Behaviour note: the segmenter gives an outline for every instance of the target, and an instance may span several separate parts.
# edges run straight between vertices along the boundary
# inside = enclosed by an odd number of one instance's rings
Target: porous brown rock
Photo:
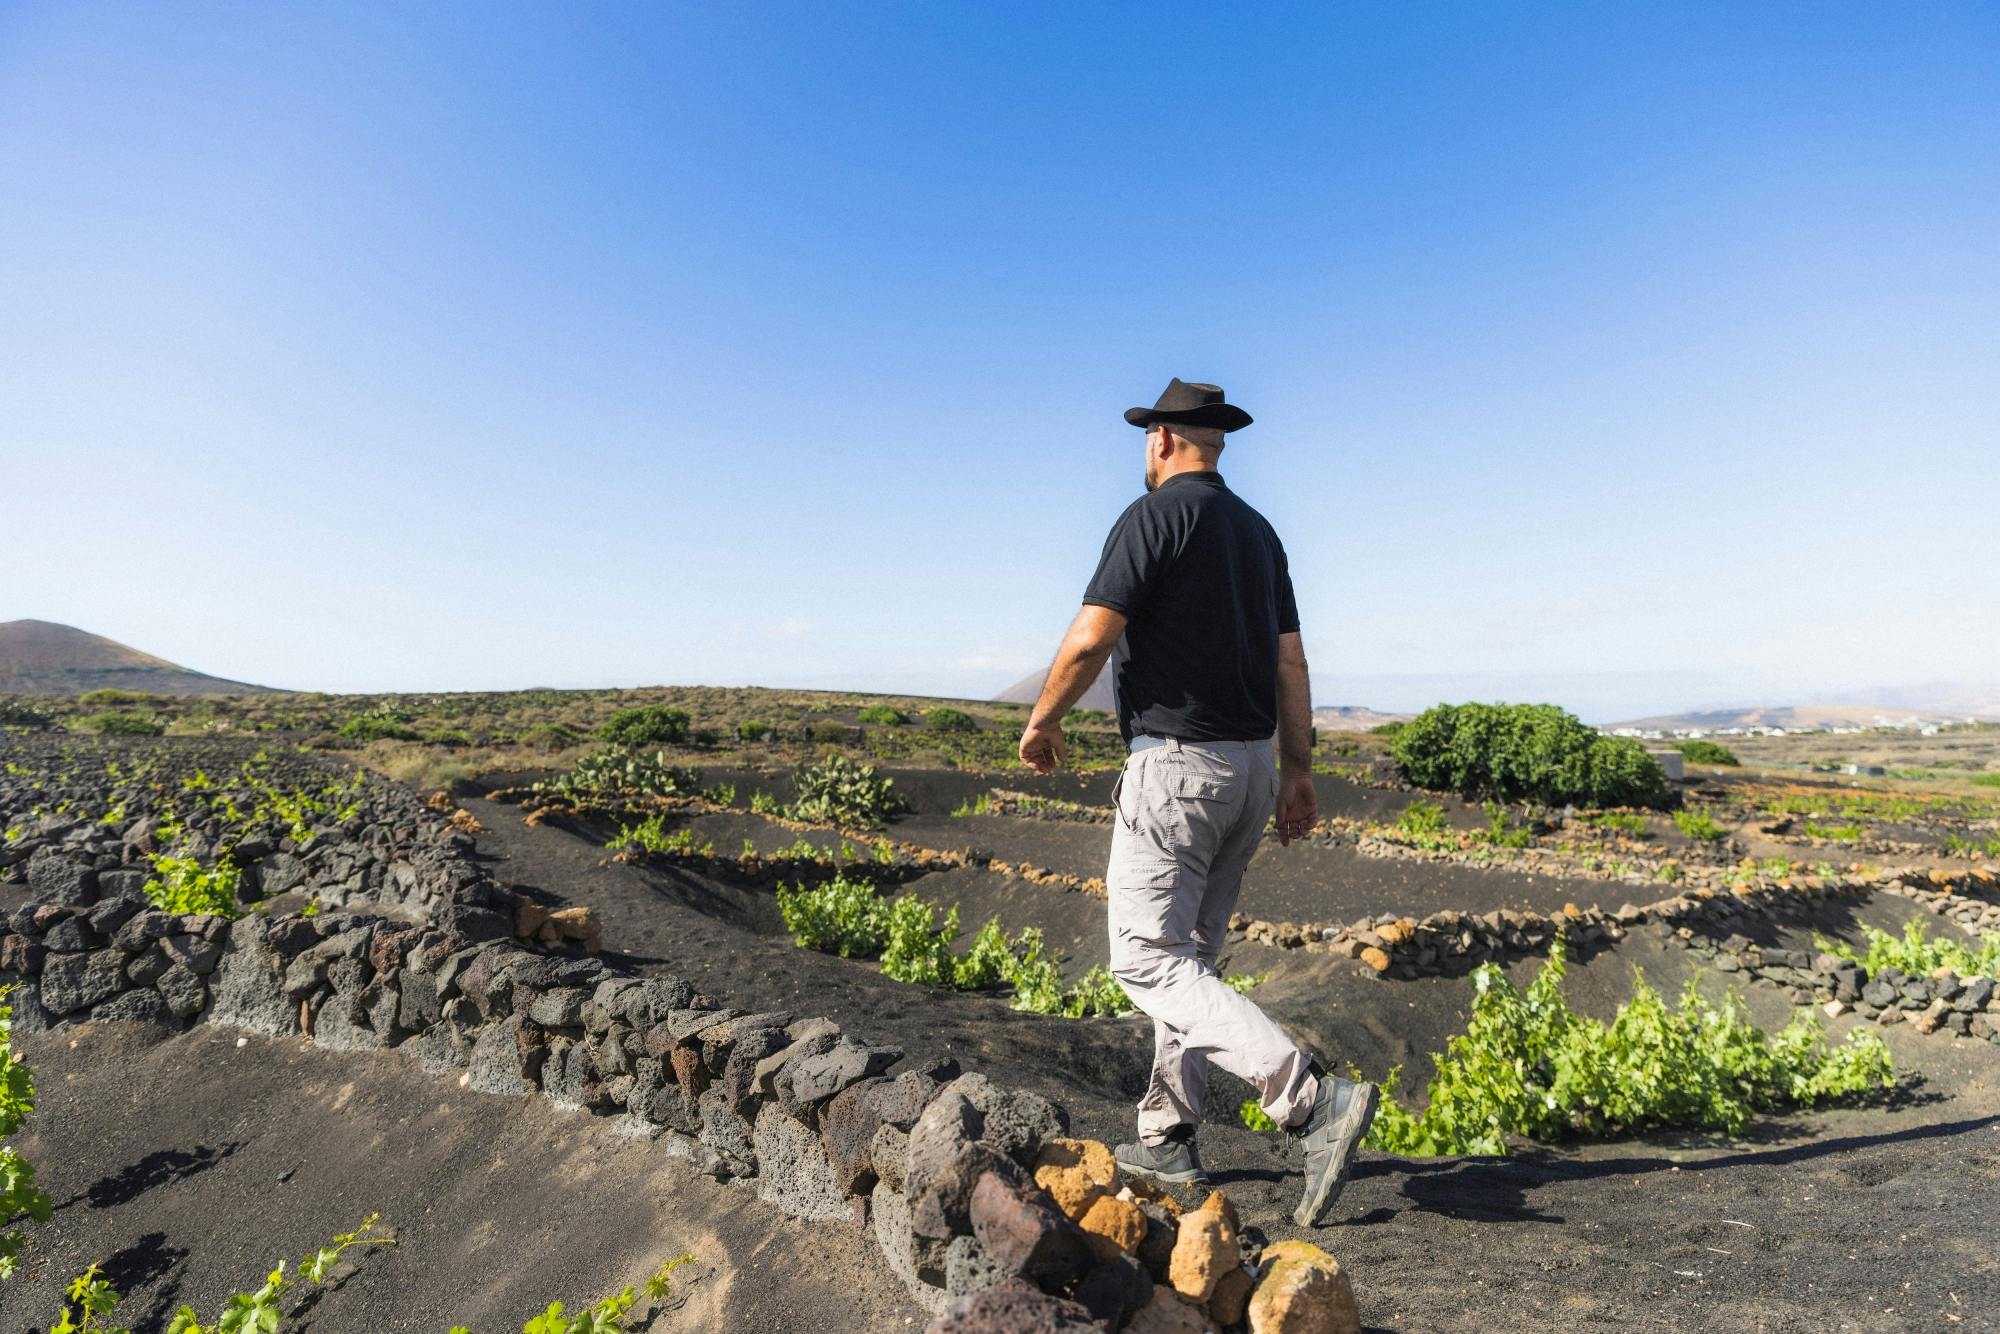
[[[1288,1240],[1272,1244],[1265,1252],[1265,1271],[1250,1300],[1247,1312],[1250,1334],[1358,1334],[1360,1327],[1358,1309],[1348,1279],[1333,1256],[1309,1242]]]
[[[1035,1182],[1050,1194],[1065,1214],[1073,1220],[1081,1221],[1095,1201],[1114,1187],[1117,1179],[1116,1165],[1111,1149],[1099,1141],[1056,1137],[1043,1146],[1036,1160],[1034,1175]]]
[[[1135,1253],[1146,1234],[1147,1221],[1136,1202],[1100,1193],[1079,1222],[1095,1258],[1101,1263],[1111,1261],[1121,1254]]]
[[[1197,1209],[1182,1215],[1169,1267],[1169,1281],[1175,1292],[1202,1306],[1210,1300],[1221,1278],[1241,1263],[1233,1209],[1221,1192],[1215,1192]]]

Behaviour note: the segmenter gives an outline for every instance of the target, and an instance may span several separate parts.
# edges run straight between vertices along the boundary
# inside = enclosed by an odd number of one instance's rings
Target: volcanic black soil
[[[342,1054],[206,1028],[168,1039],[99,1027],[22,1040],[41,1082],[41,1106],[21,1142],[63,1211],[35,1236],[24,1279],[0,1290],[0,1331],[46,1329],[58,1280],[108,1255],[139,1330],[182,1299],[204,1306],[376,1209],[400,1231],[402,1246],[364,1257],[351,1280],[313,1309],[306,1330],[509,1330],[548,1299],[579,1303],[641,1279],[654,1263],[688,1250],[702,1259],[668,1328],[838,1331],[915,1327],[922,1321],[857,1229],[785,1220],[747,1188],[714,1184],[663,1153],[618,1139],[611,1123],[524,1100],[473,1095],[398,1053]],[[1893,1103],[1764,1120],[1734,1143],[1681,1134],[1579,1148],[1526,1147],[1508,1159],[1411,1160],[1366,1152],[1331,1225],[1313,1235],[1350,1267],[1366,1323],[1378,1329],[2000,1329],[2000,1047],[1915,1033],[1906,1025],[1883,1030],[1908,1084]],[[851,1032],[1047,1092],[1069,1106],[1077,1134],[1126,1139],[1151,1052],[1148,1025],[1138,1017],[1073,1021],[1014,1012],[1002,997],[933,991],[883,978],[873,965],[795,949],[784,934],[773,890],[727,871],[611,862],[600,831],[525,825],[517,806],[470,797],[480,855],[496,878],[594,909],[608,952],[643,970],[682,974],[721,1000],[833,1017]],[[1420,1089],[1432,1054],[1462,1028],[1471,990],[1464,978],[1387,981],[1352,961],[1240,942],[1225,954],[1226,970],[1267,975],[1250,994],[1314,1050],[1378,1078],[1399,1063]],[[1495,872],[1266,848],[1243,904],[1259,916],[1348,920],[1371,907],[1415,913],[1516,903]],[[1011,927],[1041,924],[1077,971],[1103,957],[1103,900],[969,867],[913,882],[925,898],[961,905],[968,929],[993,912]],[[1242,1129],[1233,1116],[1246,1088],[1216,1073],[1201,1142],[1210,1167],[1252,1227],[1286,1237],[1298,1180],[1270,1137]],[[1670,995],[1691,979],[1713,993],[1727,984],[1658,930],[1641,927],[1614,947],[1572,961],[1567,991],[1577,1008],[1603,1017],[1630,991],[1635,968]],[[1750,931],[1770,943],[1809,949],[1815,932],[1852,936],[1863,921],[1895,931],[1914,907],[1876,895]],[[700,830],[729,854],[747,837],[768,850],[798,836],[752,816],[708,816]],[[987,817],[1043,853],[1020,858],[1048,867],[1051,829],[1084,851],[1107,827]],[[918,806],[924,820],[986,786],[969,775],[946,775]],[[1750,987],[1744,998],[1760,1023],[1782,1024],[1790,1007],[1773,987]],[[1582,881],[1561,898],[1616,904],[1623,887]],[[1282,908],[1285,883],[1341,906],[1326,912]]]
[[[1682,1135],[1571,1149],[1528,1148],[1507,1160],[1407,1160],[1367,1152],[1331,1227],[1315,1235],[1354,1270],[1365,1319],[1381,1328],[1887,1329],[2000,1326],[2000,1218],[1990,1205],[2000,1181],[2000,1052],[1990,1044],[1925,1037],[1899,1026],[1884,1033],[1912,1086],[1891,1104],[1769,1119],[1736,1143]],[[603,922],[606,947],[640,966],[685,974],[719,997],[748,996],[835,1018],[851,1030],[926,1056],[951,1055],[1001,1081],[1039,1088],[1066,1102],[1081,1133],[1112,1141],[1127,1137],[1149,1057],[1149,1029],[1138,1017],[1073,1021],[1015,1013],[999,998],[928,990],[883,978],[871,965],[795,949],[783,935],[769,891],[670,866],[612,864],[597,843],[553,827],[531,828],[507,805],[471,799],[494,875],[591,905]],[[1420,1087],[1432,1053],[1462,1027],[1470,988],[1462,978],[1388,982],[1350,961],[1241,943],[1225,956],[1225,969],[1269,974],[1251,994],[1304,1042],[1375,1077],[1402,1062]],[[1209,1165],[1250,1222],[1273,1238],[1288,1236],[1297,1180],[1271,1138],[1241,1129],[1232,1113],[1248,1089],[1220,1072],[1213,1078],[1203,1144]],[[1727,981],[1654,929],[1640,928],[1615,948],[1572,962],[1567,990],[1577,1008],[1605,1017],[1630,990],[1635,968],[1670,996],[1691,977],[1718,994]],[[1017,917],[1062,920],[1052,939],[1101,933],[1102,900],[969,869],[915,882],[925,896]],[[1861,920],[1893,930],[1914,910],[1906,901],[1881,896],[1760,931],[1768,943],[1809,948],[1814,931],[1850,935]],[[1790,1006],[1774,988],[1745,991],[1753,1015],[1768,1027],[1783,1024]],[[1080,944],[1073,971],[1102,953]],[[1539,966],[1530,960],[1509,970],[1524,982]]]
[[[95,1260],[127,1298],[117,1317],[138,1332],[157,1331],[183,1301],[211,1320],[230,1291],[255,1289],[278,1259],[297,1260],[377,1211],[399,1244],[371,1249],[288,1332],[442,1332],[456,1323],[483,1334],[513,1330],[557,1299],[576,1309],[643,1280],[664,1261],[691,1252],[698,1262],[678,1271],[666,1330],[871,1330],[922,1327],[917,1305],[881,1264],[871,1237],[855,1226],[796,1222],[746,1189],[729,1187],[585,1114],[560,1112],[539,1096],[505,1098],[469,1092],[399,1052],[333,1053],[300,1039],[273,1040],[205,1026],[167,1038],[133,1025],[96,1025],[21,1040],[40,1089],[40,1106],[16,1141],[58,1208],[51,1224],[33,1227],[20,1274],[0,1288],[0,1331],[46,1331],[62,1284]]]

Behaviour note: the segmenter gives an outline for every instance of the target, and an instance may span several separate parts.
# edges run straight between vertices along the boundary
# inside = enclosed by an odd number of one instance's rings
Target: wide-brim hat
[[[1221,387],[1210,384],[1185,382],[1175,377],[1152,408],[1134,407],[1124,412],[1124,419],[1132,425],[1144,428],[1158,423],[1208,427],[1230,432],[1252,424],[1253,418],[1241,408],[1226,402]]]

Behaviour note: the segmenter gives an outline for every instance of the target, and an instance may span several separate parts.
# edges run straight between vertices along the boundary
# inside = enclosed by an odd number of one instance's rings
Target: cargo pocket
[[[1113,837],[1110,883],[1114,886],[1171,887],[1178,874],[1178,848],[1185,845],[1185,820],[1172,796],[1155,753],[1133,757],[1122,771],[1113,793],[1117,824]]]
[[[1211,854],[1215,850],[1231,823],[1235,777],[1198,772],[1183,772],[1175,775],[1168,789],[1168,802],[1173,808],[1172,832],[1174,852],[1181,853],[1202,849]]]

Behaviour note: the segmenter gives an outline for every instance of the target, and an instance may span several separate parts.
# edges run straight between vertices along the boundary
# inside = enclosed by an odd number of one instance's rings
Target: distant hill
[[[1988,694],[1966,693],[1950,698],[1911,703],[1867,702],[1704,709],[1638,719],[1609,726],[1642,730],[1676,731],[1760,727],[1783,728],[1789,730],[1815,730],[1842,727],[1892,727],[1980,720],[2000,720],[2000,690]]]
[[[24,618],[0,624],[0,694],[51,695],[79,695],[98,688],[115,688],[164,695],[238,694],[267,692],[272,688],[223,679],[196,672],[100,636],[65,625]]]
[[[1107,712],[1114,712],[1115,704],[1110,669],[1107,665],[1084,694],[1076,707]],[[1045,669],[1030,674],[995,696],[994,701],[1027,704],[1032,705],[1038,698],[1047,673]]]
[[[1404,713],[1387,713],[1360,706],[1315,707],[1313,711],[1313,726],[1323,731],[1361,732],[1383,724],[1410,720],[1415,715]]]

